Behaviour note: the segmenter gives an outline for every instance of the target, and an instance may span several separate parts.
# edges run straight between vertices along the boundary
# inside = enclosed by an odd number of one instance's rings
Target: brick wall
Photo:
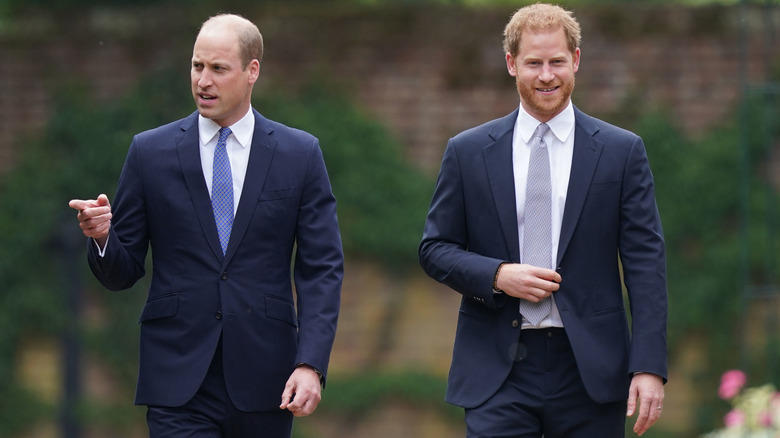
[[[337,6],[258,6],[254,10],[238,11],[259,24],[267,45],[258,92],[277,87],[293,89],[314,80],[335,81],[353,92],[358,103],[381,119],[405,146],[408,156],[423,168],[435,172],[446,140],[456,132],[510,112],[518,103],[511,79],[507,74],[501,49],[501,33],[512,9],[424,8],[402,7],[378,9]],[[584,8],[575,11],[583,27],[582,59],[573,100],[581,109],[599,116],[620,111],[628,101],[640,107],[666,107],[672,110],[682,126],[693,135],[733,118],[740,93],[740,72],[743,68],[751,81],[760,81],[773,42],[764,40],[757,29],[780,22],[778,9],[769,14],[756,8],[743,17],[735,6],[686,9],[632,5]],[[181,65],[185,85],[191,47],[199,22],[213,11],[183,13],[172,8],[122,9],[97,9],[54,14],[43,11],[23,15],[0,25],[0,131],[0,173],[12,167],[19,140],[45,125],[50,110],[53,90],[76,77],[86,79],[89,91],[100,102],[131,90],[139,76],[161,65]],[[748,24],[748,52],[744,57],[739,42],[739,19]]]

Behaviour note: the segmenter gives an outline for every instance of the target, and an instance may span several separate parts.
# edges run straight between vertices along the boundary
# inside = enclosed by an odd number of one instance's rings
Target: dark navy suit
[[[140,364],[135,404],[162,406],[181,406],[193,397],[203,381],[221,338],[222,361],[227,391],[236,408],[246,411],[278,411],[284,386],[296,365],[304,362],[326,375],[336,328],[343,271],[343,257],[336,216],[336,206],[317,139],[307,133],[270,121],[253,110],[255,125],[246,177],[226,253],[222,253],[199,155],[197,112],[186,118],[137,135],[130,147],[113,204],[113,219],[105,256],[101,258],[91,243],[88,256],[92,271],[102,284],[113,290],[127,289],[143,276],[147,247],[152,249],[152,278],[147,301],[140,319]],[[292,274],[297,294],[293,298]]]
[[[556,269],[563,279],[554,295],[587,394],[598,403],[626,401],[632,373],[642,371],[667,377],[666,322],[667,307],[664,239],[654,197],[653,181],[642,140],[634,134],[584,114],[575,108],[575,131],[572,167],[562,222]],[[520,263],[512,157],[513,130],[518,112],[463,132],[450,140],[446,149],[419,250],[421,264],[427,274],[463,295],[459,316],[446,400],[461,407],[473,408],[487,401],[507,379],[513,366],[520,333],[518,299],[492,292],[493,277],[501,261]],[[625,285],[631,306],[633,333],[629,330],[621,280],[621,261]]]

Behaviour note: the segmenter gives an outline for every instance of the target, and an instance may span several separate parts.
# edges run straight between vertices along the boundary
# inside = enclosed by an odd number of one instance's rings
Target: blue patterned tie
[[[226,140],[232,132],[229,128],[224,127],[219,130],[219,136],[214,155],[213,166],[213,170],[212,193],[211,198],[213,210],[223,254],[225,254],[231,232],[234,215],[233,186],[231,167],[226,148]]]
[[[525,221],[524,232],[522,262],[538,267],[551,268],[552,260],[551,199],[552,195],[549,156],[543,137],[549,130],[549,126],[542,122],[537,128],[532,138],[527,181],[524,217]],[[551,310],[551,299],[549,297],[535,303],[525,300],[520,300],[520,312],[533,326],[538,326],[541,321],[548,316]]]

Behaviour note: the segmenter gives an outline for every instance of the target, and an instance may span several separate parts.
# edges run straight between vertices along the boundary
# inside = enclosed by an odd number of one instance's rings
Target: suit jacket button
[[[221,311],[217,311],[215,317],[217,320],[221,320],[222,318],[222,313]]]
[[[227,272],[223,272],[220,277],[221,280],[227,280],[228,278],[228,274]]]
[[[518,328],[520,325],[520,323],[518,319],[514,319],[511,324],[513,328]]]

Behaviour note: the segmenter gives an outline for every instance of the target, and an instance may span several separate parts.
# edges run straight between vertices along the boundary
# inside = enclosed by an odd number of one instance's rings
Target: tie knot
[[[545,123],[540,123],[536,129],[534,133],[532,138],[537,139],[542,139],[547,133],[550,129],[550,127]]]
[[[219,130],[219,134],[218,143],[226,143],[226,141],[228,137],[232,132],[229,127],[224,127]]]

